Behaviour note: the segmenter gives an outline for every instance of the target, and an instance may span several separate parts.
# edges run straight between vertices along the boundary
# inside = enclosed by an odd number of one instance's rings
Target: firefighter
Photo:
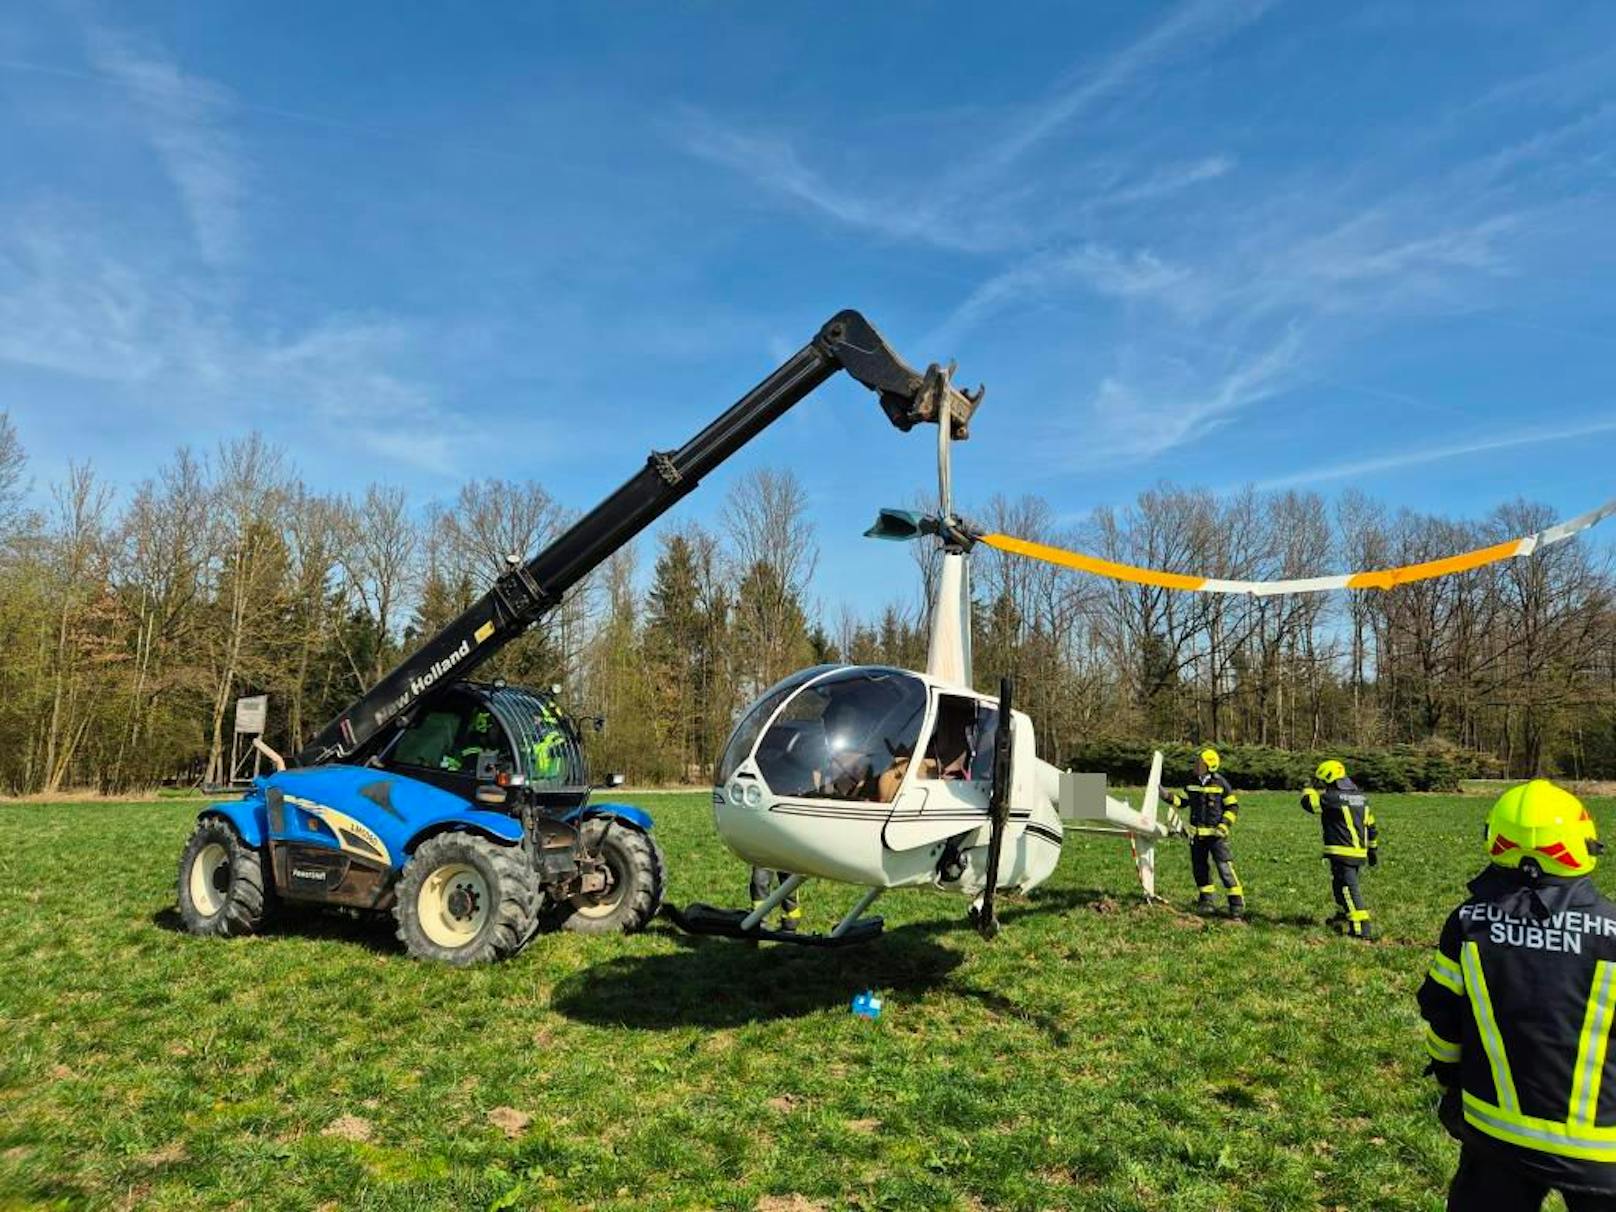
[[[1209,747],[1199,752],[1193,779],[1181,790],[1167,792],[1168,801],[1181,809],[1188,805],[1192,866],[1198,889],[1197,911],[1204,914],[1216,911],[1215,888],[1211,878],[1211,867],[1214,862],[1228,899],[1229,915],[1241,919],[1245,913],[1243,889],[1233,868],[1229,834],[1238,817],[1238,797],[1228,779],[1218,772],[1222,760],[1217,751]]]
[[[1616,1210],[1616,1050],[1608,1047],[1616,1014],[1616,907],[1588,879],[1600,851],[1592,820],[1576,797],[1544,779],[1507,789],[1491,809],[1485,829],[1489,865],[1469,886],[1471,896],[1448,917],[1419,995],[1431,1072],[1443,1089],[1442,1122],[1461,1143],[1459,1162],[1446,1207],[1483,1212],[1539,1209],[1550,1188],[1561,1191],[1570,1212]]]
[[[479,710],[471,717],[464,742],[457,754],[446,754],[440,759],[439,766],[443,769],[456,772],[476,772],[482,752],[493,749],[497,751],[497,743],[494,737],[492,716],[485,710]]]
[[[1365,862],[1373,868],[1378,862],[1378,836],[1374,816],[1366,797],[1347,774],[1341,761],[1330,759],[1318,765],[1312,785],[1302,791],[1301,804],[1305,811],[1319,816],[1323,835],[1323,857],[1330,865],[1332,890],[1338,909],[1331,923],[1340,923],[1350,937],[1370,942],[1374,937],[1374,927],[1360,888],[1359,871]]]
[[[566,733],[557,726],[546,732],[531,743],[532,773],[536,781],[550,783],[560,782],[563,778],[568,739]]]
[[[551,703],[541,700],[538,709],[534,714],[535,738],[530,745],[530,763],[532,776],[536,781],[546,783],[561,783],[566,775],[565,769],[569,738],[560,716]]]
[[[753,910],[760,909],[776,885],[776,880],[782,883],[788,878],[788,873],[782,871],[778,872],[764,867],[752,867],[750,879],[750,893]],[[780,916],[779,929],[784,932],[791,933],[796,931],[802,914],[797,895],[793,892],[779,904]]]

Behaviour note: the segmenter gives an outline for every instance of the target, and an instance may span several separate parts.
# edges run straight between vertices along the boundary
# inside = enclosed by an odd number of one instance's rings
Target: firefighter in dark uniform
[[[1372,867],[1378,864],[1378,835],[1373,813],[1364,794],[1348,776],[1341,761],[1327,760],[1317,767],[1313,785],[1302,791],[1301,804],[1307,812],[1319,815],[1323,834],[1323,857],[1329,862],[1333,894],[1339,910],[1331,921],[1341,923],[1349,936],[1366,941],[1374,939],[1374,927],[1359,884],[1359,869],[1366,863]]]
[[[777,880],[782,884],[788,877],[788,873],[782,871],[778,872],[764,867],[752,867],[749,888],[753,910],[760,909],[774,889]],[[795,891],[779,904],[780,915],[779,930],[789,933],[795,932],[802,916],[802,911]]]
[[[1446,921],[1419,998],[1431,1071],[1443,1088],[1442,1121],[1462,1146],[1446,1207],[1467,1212],[1539,1210],[1550,1188],[1560,1190],[1570,1212],[1616,1211],[1616,1049],[1609,1046],[1616,1015],[1616,907],[1588,879],[1600,850],[1592,821],[1577,798],[1544,779],[1506,790],[1490,811],[1485,838],[1490,864],[1469,886],[1471,895]]]
[[[1215,886],[1212,882],[1211,868],[1214,863],[1227,895],[1230,917],[1241,918],[1245,912],[1243,889],[1233,868],[1229,834],[1238,817],[1238,798],[1229,780],[1219,773],[1220,756],[1214,749],[1206,748],[1198,755],[1194,777],[1183,789],[1167,792],[1167,798],[1175,807],[1188,810],[1192,867],[1198,890],[1197,912],[1208,913],[1215,911]]]

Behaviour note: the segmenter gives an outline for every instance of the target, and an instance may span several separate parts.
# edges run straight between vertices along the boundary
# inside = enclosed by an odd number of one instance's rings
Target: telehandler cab
[[[944,416],[961,437],[981,396],[959,392],[935,364],[922,375],[903,362],[859,312],[840,311],[809,343],[678,450],[652,453],[643,468],[525,564],[514,556],[486,593],[333,720],[296,755],[294,769],[271,753],[276,772],[257,778],[241,798],[204,807],[179,863],[178,900],[185,926],[196,935],[251,934],[280,901],[392,913],[409,955],[461,965],[509,957],[547,924],[583,932],[638,931],[658,912],[665,869],[648,814],[629,805],[593,802],[577,729],[546,693],[466,680],[474,670],[544,617],[600,563],[638,536],[710,472],[841,369],[877,394],[885,415],[900,431]]]

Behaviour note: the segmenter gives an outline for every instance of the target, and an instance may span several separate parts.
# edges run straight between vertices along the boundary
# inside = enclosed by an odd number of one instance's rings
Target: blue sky
[[[379,480],[445,499],[468,477],[535,477],[567,504],[589,506],[640,464],[646,451],[678,444],[844,306],[860,307],[913,362],[950,359],[990,393],[955,467],[962,499],[1033,490],[1072,521],[1156,483],[1362,488],[1390,504],[1470,517],[1521,494],[1571,515],[1608,498],[1616,420],[1616,8],[1605,4],[1319,4],[1194,0],[1175,4],[878,4],[836,21],[813,5],[12,4],[0,10],[0,391],[42,485],[79,457],[128,486],[184,441],[204,448],[257,427],[288,450],[313,485],[336,491]],[[819,593],[866,608],[912,594],[912,565],[899,549],[856,539],[880,504],[906,502],[932,481],[932,444],[891,431],[867,394],[843,382],[807,402],[680,507],[674,519],[714,519],[731,476],[758,465],[792,466],[810,491],[822,547]]]

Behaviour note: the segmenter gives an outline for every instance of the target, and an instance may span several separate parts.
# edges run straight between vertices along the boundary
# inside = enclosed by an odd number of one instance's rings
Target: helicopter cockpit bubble
[[[927,706],[927,685],[913,674],[886,668],[851,667],[803,684],[785,701],[755,745],[755,764],[771,792],[778,797],[890,802],[899,780],[883,777],[895,766],[909,761],[915,751]]]
[[[743,713],[723,751],[716,776],[716,783],[721,787],[726,784],[739,766],[748,758],[759,735],[778,707],[791,692],[811,680],[839,667],[833,664],[824,664],[795,672],[770,687]]]

